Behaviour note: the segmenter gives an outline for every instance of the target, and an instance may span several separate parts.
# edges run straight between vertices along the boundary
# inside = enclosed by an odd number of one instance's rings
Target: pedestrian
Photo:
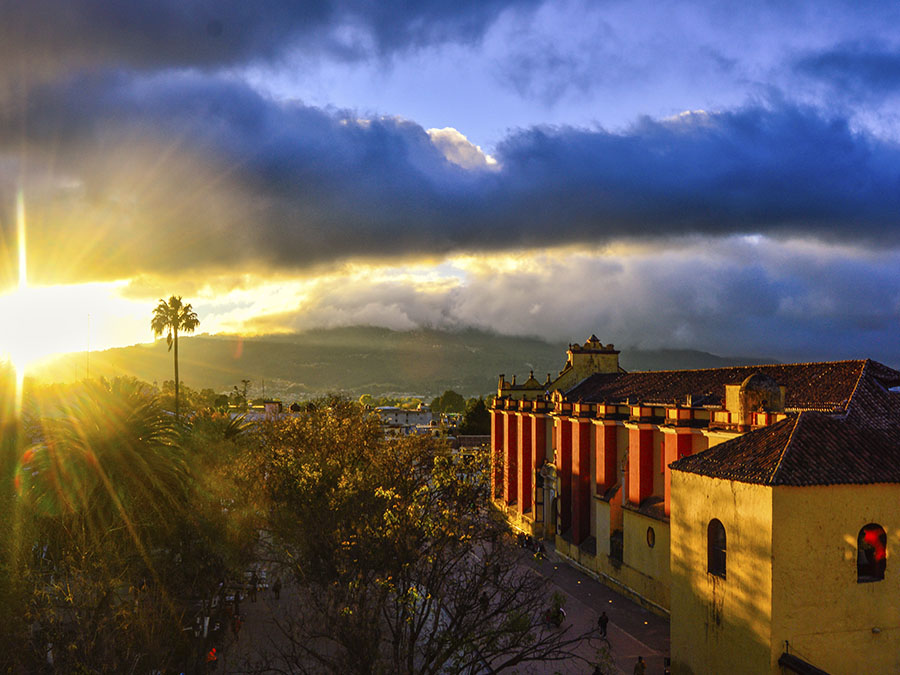
[[[259,578],[255,570],[252,573],[250,581],[250,598],[251,602],[255,603],[256,599],[259,582]]]
[[[242,626],[242,621],[240,615],[236,614],[235,615],[232,620],[232,631],[236,642],[239,638],[239,634]]]
[[[601,614],[598,619],[598,624],[600,631],[600,636],[606,639],[607,635],[607,627],[609,619],[604,610]]]
[[[272,590],[276,600],[280,599],[280,594],[282,586],[282,583],[280,579],[280,576],[276,576],[272,586]]]
[[[206,660],[207,670],[212,671],[216,670],[218,665],[218,660],[217,651],[215,647],[211,647],[213,648],[207,653]]]
[[[545,610],[544,617],[544,621],[548,624],[559,628],[566,619],[566,613],[562,606],[557,604]]]
[[[646,664],[643,660],[642,656],[639,656],[637,662],[634,667],[633,675],[645,675],[646,671]]]

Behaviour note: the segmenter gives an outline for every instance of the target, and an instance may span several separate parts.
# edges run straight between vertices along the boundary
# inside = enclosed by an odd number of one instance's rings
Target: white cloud
[[[433,128],[426,130],[432,142],[442,153],[447,160],[463,168],[470,169],[496,169],[500,168],[495,158],[485,153],[481,147],[470,142],[462,133],[450,126],[440,129]]]

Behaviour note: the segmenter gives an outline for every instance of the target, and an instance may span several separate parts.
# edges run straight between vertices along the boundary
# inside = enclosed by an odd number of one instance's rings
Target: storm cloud
[[[877,246],[897,244],[900,207],[900,147],[850,126],[845,119],[783,103],[715,113],[693,112],[663,120],[644,118],[623,132],[565,127],[538,127],[514,132],[496,146],[496,164],[472,162],[481,151],[471,145],[465,169],[454,144],[466,139],[395,117],[367,117],[266,98],[239,81],[191,74],[136,75],[112,72],[34,88],[23,119],[16,110],[0,116],[0,185],[7,203],[25,174],[31,237],[45,251],[79,249],[81,258],[61,263],[50,254],[33,270],[39,278],[116,278],[125,274],[239,266],[297,269],[353,258],[388,259],[459,252],[707,234],[762,233],[777,236],[810,235]],[[13,218],[4,218],[9,240]]]
[[[449,3],[438,0],[411,3],[394,0],[355,2],[348,0],[269,0],[261,5],[241,0],[137,0],[119,3],[102,0],[0,0],[0,72],[13,77],[43,78],[115,64],[126,69],[151,70],[192,67],[210,69],[280,59],[297,52],[313,57],[320,55],[349,60],[388,55],[400,50],[447,41],[476,41],[503,10],[511,6],[529,8],[534,0],[465,0]]]
[[[822,83],[832,91],[857,100],[862,99],[879,101],[884,98],[900,93],[900,50],[882,45],[863,43],[851,43],[837,45],[826,50],[805,54],[796,60],[795,66],[798,73]]]

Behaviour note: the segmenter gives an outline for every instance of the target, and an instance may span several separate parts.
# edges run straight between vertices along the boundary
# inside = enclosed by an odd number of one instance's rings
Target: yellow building
[[[878,582],[855,576],[860,555],[888,560],[900,533],[900,500],[886,496],[900,489],[900,472],[891,465],[894,452],[900,468],[900,395],[887,390],[900,384],[899,372],[870,360],[627,373],[618,366],[618,351],[593,336],[582,345],[570,345],[565,366],[557,377],[540,382],[533,375],[520,385],[501,376],[492,415],[494,497],[516,528],[554,540],[556,549],[655,611],[671,615],[674,668],[686,673],[775,672],[812,672],[810,663],[829,673],[851,672],[841,664],[858,664],[867,647],[897,650],[900,622],[890,608],[900,605],[890,572]],[[726,558],[727,574],[709,570],[710,536],[724,540],[713,556]],[[841,634],[844,646],[859,651],[841,658],[828,633]],[[874,672],[900,672],[893,655],[881,664],[866,667]],[[846,571],[832,566],[838,559],[853,572],[851,591],[842,587]]]
[[[672,464],[671,549],[671,626],[673,673],[744,673],[817,672],[809,666],[831,674],[900,673],[900,571],[894,558],[900,547],[900,412],[894,395],[870,380],[862,380],[842,415],[805,412]]]

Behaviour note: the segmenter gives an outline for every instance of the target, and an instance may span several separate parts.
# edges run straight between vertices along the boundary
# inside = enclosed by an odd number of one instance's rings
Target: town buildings
[[[541,382],[532,375],[521,385],[501,375],[492,412],[492,477],[495,498],[516,528],[553,540],[560,552],[671,619],[673,673],[743,673],[815,672],[811,666],[829,673],[900,672],[900,561],[892,565],[892,556],[900,550],[900,394],[889,390],[900,385],[900,372],[870,360],[627,373],[618,366],[618,351],[593,336],[582,345],[570,345],[562,372]]]
[[[380,406],[375,408],[375,412],[379,415],[386,434],[399,436],[420,433],[431,433],[433,429],[434,416],[430,409],[421,405],[415,409],[410,409],[393,406]]]

